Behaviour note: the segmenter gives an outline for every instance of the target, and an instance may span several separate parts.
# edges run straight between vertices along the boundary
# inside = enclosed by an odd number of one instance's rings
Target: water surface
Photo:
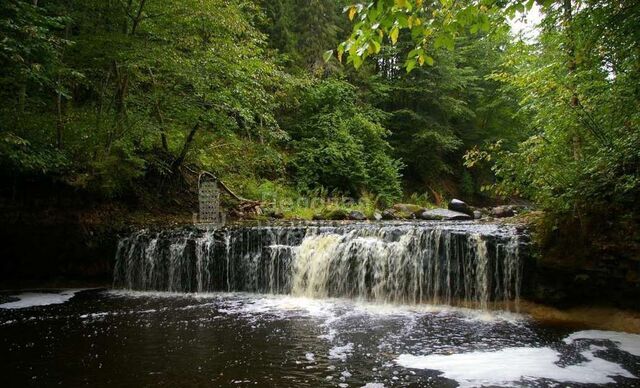
[[[639,336],[606,332],[582,332],[576,329],[544,326],[516,314],[494,313],[443,307],[383,305],[339,299],[318,299],[238,293],[182,294],[101,290],[78,291],[72,298],[45,305],[16,308],[0,308],[0,370],[6,387],[34,386],[229,386],[248,387],[389,386],[432,387],[477,386],[585,386],[586,382],[638,387],[640,372]]]

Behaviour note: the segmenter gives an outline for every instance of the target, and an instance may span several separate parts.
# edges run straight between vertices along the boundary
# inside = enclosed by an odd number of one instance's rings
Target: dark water
[[[576,330],[542,326],[515,315],[423,306],[415,307],[370,304],[344,300],[327,300],[245,294],[177,294],[121,292],[104,290],[90,290],[78,293],[65,303],[14,309],[0,309],[0,374],[3,387],[47,386],[138,387],[144,386],[331,387],[392,386],[441,387],[490,385],[527,386],[583,386],[585,379],[603,384],[603,379],[621,386],[639,386],[640,359],[610,340],[580,340],[567,343],[562,340]],[[515,368],[518,360],[503,358],[488,380],[448,379],[440,375],[444,372],[432,369],[412,369],[398,364],[399,355],[464,354],[480,351],[491,353],[505,348],[532,349],[546,348],[558,354],[558,360],[551,366],[563,372],[559,381],[538,376],[513,380],[500,374]],[[553,373],[545,360],[527,356],[526,360],[543,373]],[[451,373],[479,370],[480,364],[473,362]]]

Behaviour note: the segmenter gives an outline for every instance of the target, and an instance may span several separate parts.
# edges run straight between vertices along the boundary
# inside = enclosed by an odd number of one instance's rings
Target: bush
[[[334,79],[320,82],[304,89],[302,93],[298,116],[289,130],[292,138],[291,147],[293,154],[289,166],[299,189],[304,192],[322,187],[352,196],[358,197],[366,191],[377,195],[381,201],[389,203],[401,196],[400,178],[401,163],[390,156],[391,148],[385,139],[389,132],[381,125],[382,113],[358,99],[355,88],[348,83]]]

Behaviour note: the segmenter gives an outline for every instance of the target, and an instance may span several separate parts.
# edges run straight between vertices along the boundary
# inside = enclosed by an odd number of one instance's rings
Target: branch
[[[207,171],[203,171],[199,174],[198,181],[199,186],[203,176],[208,176],[214,179],[219,184],[222,189],[235,199],[241,202],[256,204],[260,204],[260,201],[256,201],[247,199],[239,196],[226,186],[226,184],[218,178],[212,173]]]

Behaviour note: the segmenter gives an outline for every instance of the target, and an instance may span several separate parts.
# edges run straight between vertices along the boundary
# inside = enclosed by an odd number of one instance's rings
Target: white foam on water
[[[375,316],[411,316],[427,314],[436,314],[457,315],[468,321],[493,322],[507,322],[518,324],[526,320],[525,316],[515,313],[503,311],[489,311],[443,305],[422,304],[414,305],[407,305],[356,300],[341,298],[326,298],[320,299],[303,296],[279,295],[271,295],[237,292],[185,293],[154,291],[108,290],[108,294],[115,296],[139,298],[143,297],[152,298],[166,298],[215,299],[223,302],[224,308],[218,311],[228,313],[251,314],[257,315],[266,313],[278,316],[283,316],[290,312],[303,313],[308,316],[336,320],[345,315],[336,316],[336,309],[344,309],[350,315],[365,314]]]
[[[330,328],[326,334],[318,335],[317,337],[321,339],[324,339],[330,342],[333,342],[337,334],[337,330]]]
[[[630,378],[636,377],[617,364],[594,356],[594,352],[603,348],[593,347],[581,353],[588,361],[562,367],[557,364],[561,355],[555,350],[547,347],[537,348],[522,347],[520,348],[507,348],[491,352],[476,352],[448,355],[437,355],[417,356],[405,354],[401,355],[396,359],[396,363],[406,368],[435,370],[443,372],[443,377],[457,381],[461,387],[476,387],[485,385],[502,386],[511,386],[514,382],[541,379],[548,379],[566,383],[599,384],[615,383],[614,377],[618,376]]]
[[[315,357],[314,353],[309,352],[305,354],[305,357],[308,361],[313,362],[315,361]]]
[[[106,291],[103,293],[113,296],[123,297],[138,298],[187,298],[210,297],[215,297],[219,295],[215,293],[201,293],[203,294],[195,293],[174,292],[166,291],[139,291],[123,289],[111,289]]]
[[[44,293],[28,292],[10,296],[12,297],[20,299],[17,301],[0,304],[0,308],[5,309],[18,309],[38,306],[42,306],[65,303],[75,296],[75,294],[86,289],[70,289],[55,293]]]
[[[339,359],[344,362],[347,358],[352,352],[354,347],[353,343],[347,343],[346,345],[340,346],[335,346],[329,350],[329,358],[332,359]]]
[[[629,353],[635,356],[640,356],[640,335],[622,332],[590,330],[575,332],[564,339],[565,343],[570,344],[578,340],[584,339],[597,340],[607,340],[611,341],[621,350]]]
[[[363,386],[360,388],[385,388],[385,385],[382,383],[373,383],[369,382],[371,383],[367,383]]]
[[[101,318],[111,314],[108,312],[100,312],[96,313],[91,313],[79,315],[81,319],[94,318]]]

